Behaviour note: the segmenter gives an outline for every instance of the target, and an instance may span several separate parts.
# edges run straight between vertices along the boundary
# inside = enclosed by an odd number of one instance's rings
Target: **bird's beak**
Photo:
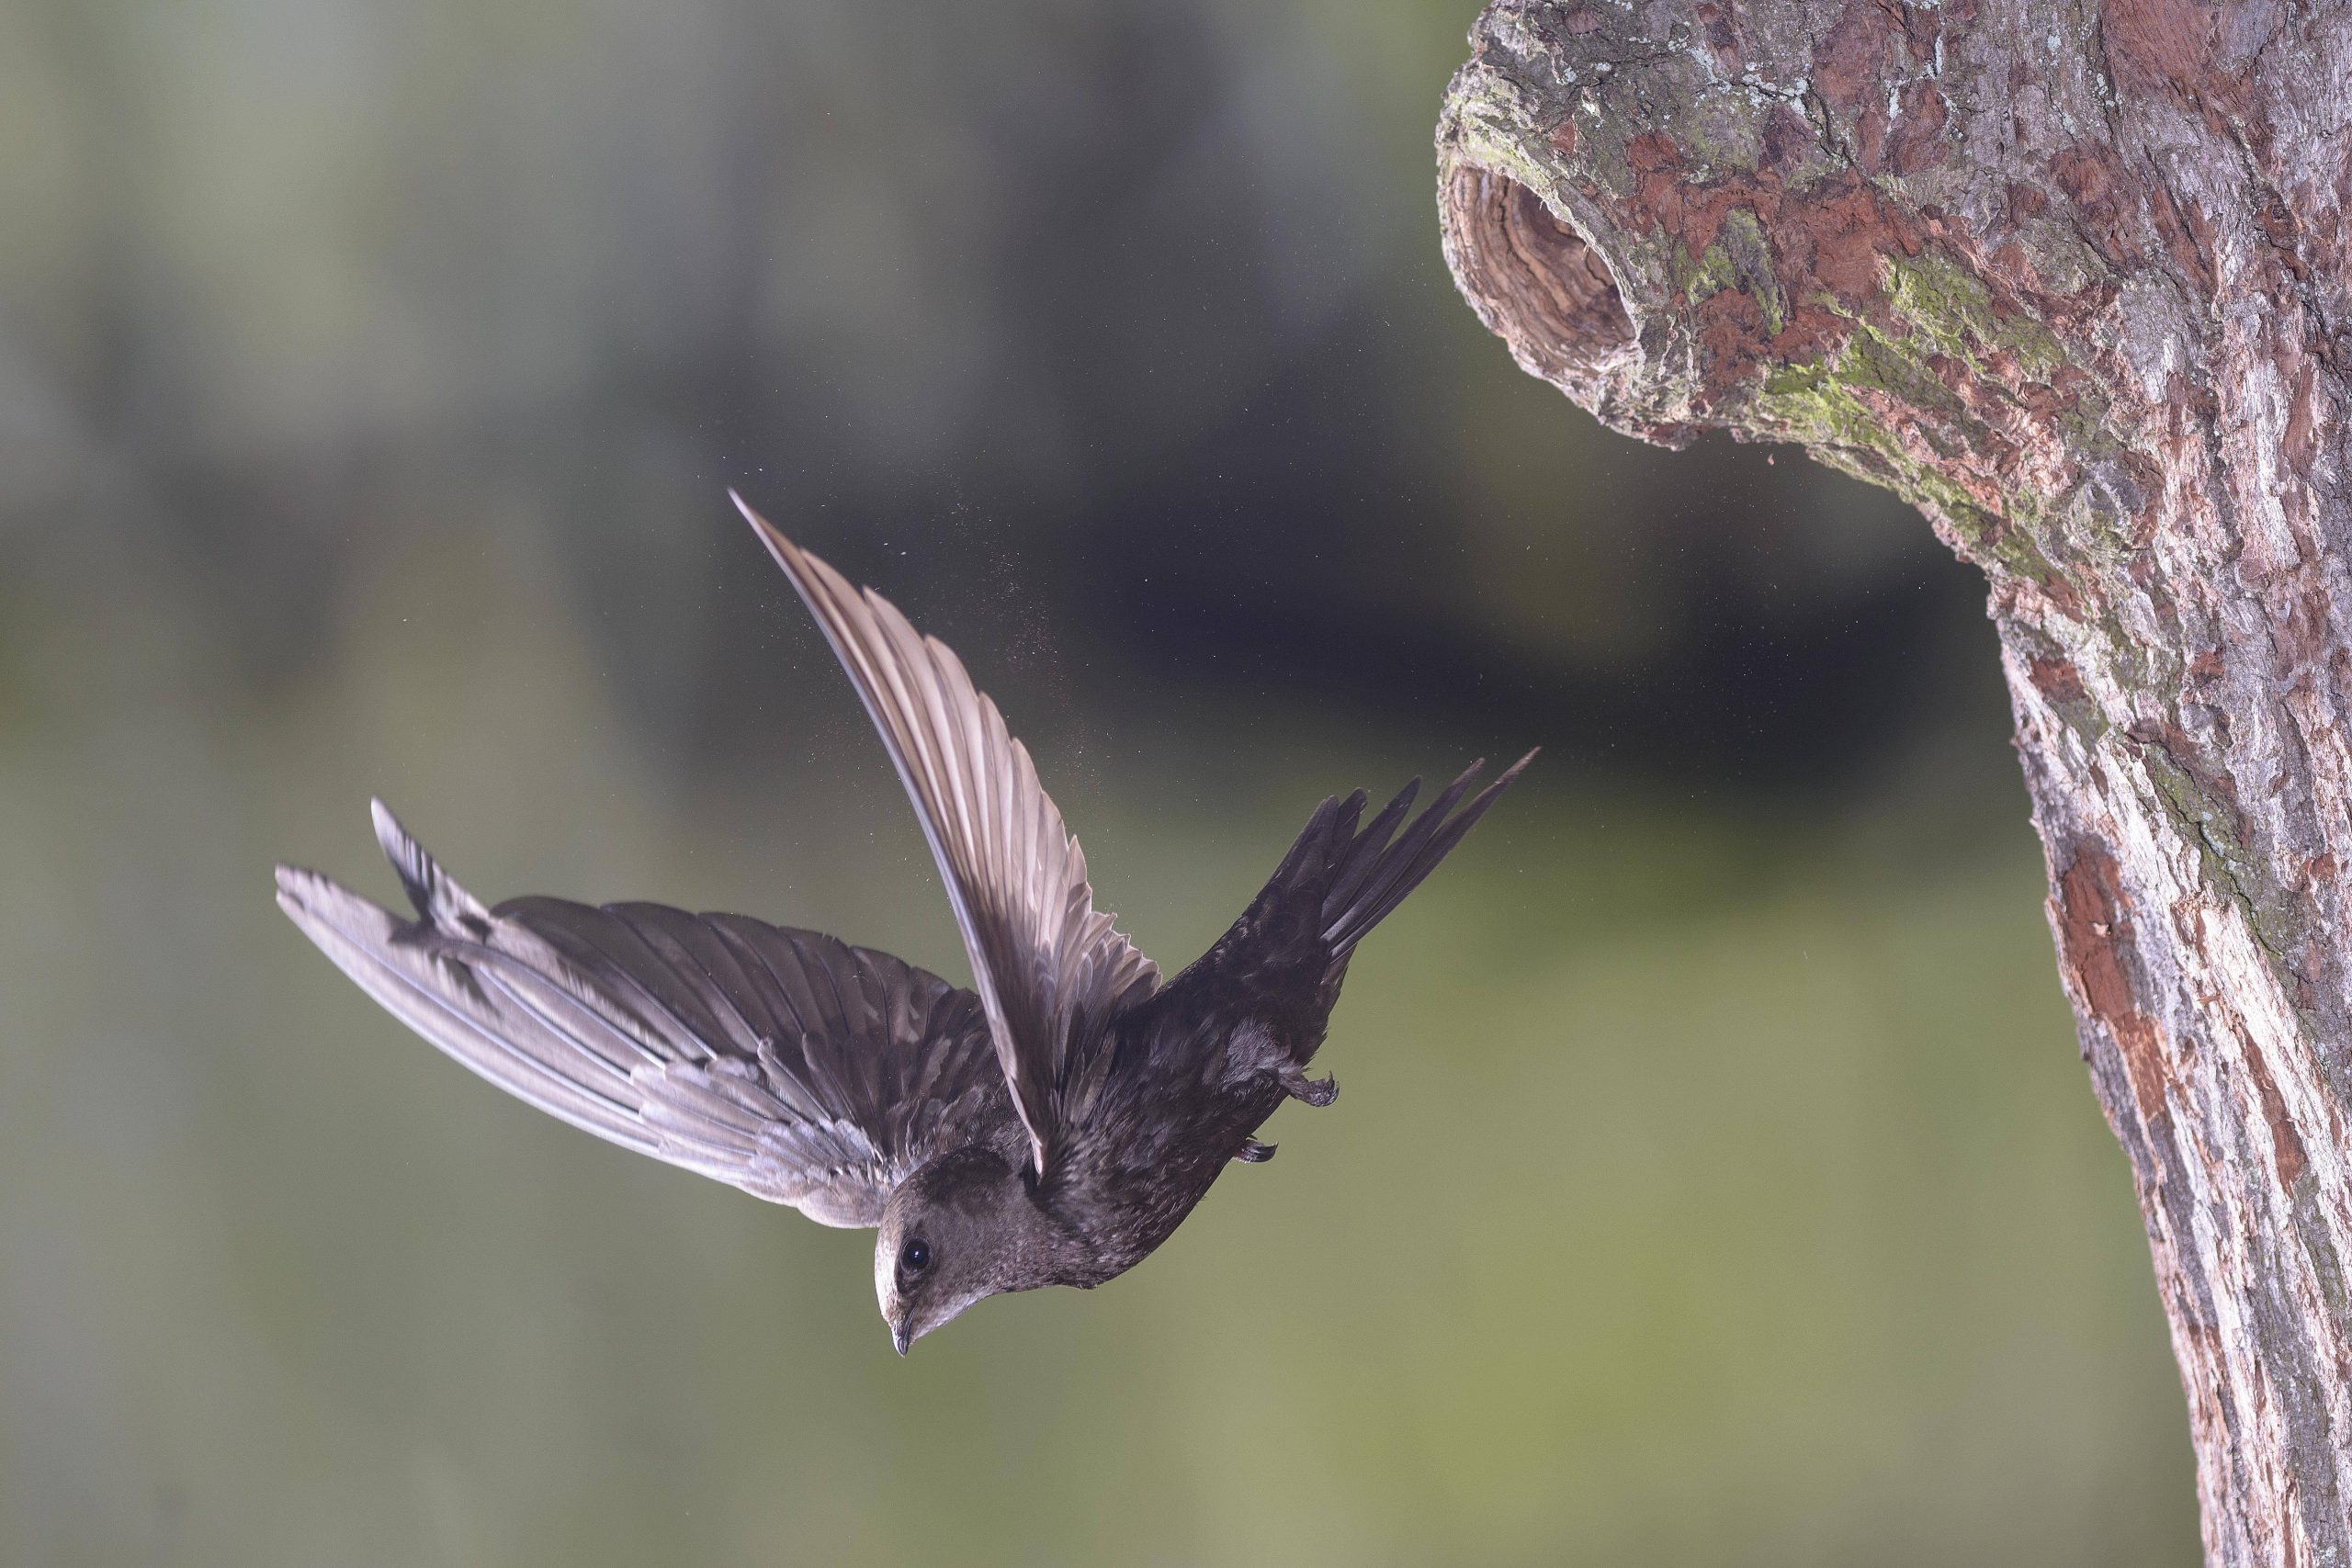
[[[892,1341],[897,1353],[903,1358],[907,1353],[914,1337],[910,1323],[899,1322],[892,1325]]]

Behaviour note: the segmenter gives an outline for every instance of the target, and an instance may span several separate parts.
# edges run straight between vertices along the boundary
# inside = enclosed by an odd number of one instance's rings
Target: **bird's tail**
[[[1474,762],[1398,832],[1419,790],[1420,779],[1415,779],[1335,852],[1336,865],[1323,902],[1324,939],[1336,960],[1343,957],[1430,874],[1537,754],[1532,749],[1456,812],[1453,808],[1482,772],[1484,760]],[[1361,792],[1342,807],[1340,824],[1343,829],[1363,807]]]

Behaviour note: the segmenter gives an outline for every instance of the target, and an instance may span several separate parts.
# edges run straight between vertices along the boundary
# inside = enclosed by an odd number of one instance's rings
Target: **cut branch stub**
[[[2352,6],[2113,0],[2102,10],[2013,0],[1764,0],[1496,1],[1479,20],[1438,127],[1444,248],[1461,290],[1522,365],[1628,434],[1677,446],[1702,427],[1789,443],[1914,501],[1954,548],[1985,570],[2052,890],[2049,913],[2096,1089],[2133,1168],[2187,1389],[2212,1562],[2352,1564],[2352,942],[2344,879],[2352,861]]]
[[[1506,175],[1465,164],[1450,174],[1442,206],[1445,248],[1463,290],[1488,328],[1503,337],[1522,367],[1537,377],[1574,389],[1580,401],[1597,403],[1606,400],[1610,369],[1637,370],[1634,328],[1609,268],[1577,231],[1553,216],[1539,197]]]

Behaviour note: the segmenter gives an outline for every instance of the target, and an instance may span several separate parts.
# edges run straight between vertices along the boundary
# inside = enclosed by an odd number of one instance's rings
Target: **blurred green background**
[[[1980,586],[1901,508],[1783,453],[1640,450],[1519,374],[1452,292],[1436,246],[1429,133],[1469,0],[1014,0],[987,7],[797,0],[0,0],[0,1560],[11,1564],[1158,1563],[2188,1564],[2197,1550],[2186,1426],[2128,1180],[2074,1053]],[[1159,1256],[1106,1289],[993,1302],[899,1362],[873,1308],[866,1241],[609,1148],[502,1097],[400,1031],[277,915],[268,868],[290,857],[390,896],[364,807],[380,792],[479,893],[652,897],[819,926],[966,973],[912,820],[838,671],[722,496],[729,484],[956,644],[1026,736],[1129,931],[1172,967],[1239,910],[1320,795],[1544,743],[1540,767],[1364,951],[1334,1025],[1338,1108],[1278,1113],[1276,1163],[1233,1172]]]

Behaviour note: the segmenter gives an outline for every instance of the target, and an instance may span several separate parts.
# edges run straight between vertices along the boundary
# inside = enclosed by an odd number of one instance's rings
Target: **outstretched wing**
[[[311,939],[379,1003],[444,1052],[520,1099],[614,1143],[715,1178],[838,1227],[876,1225],[890,1190],[933,1152],[1013,1127],[976,996],[888,954],[735,915],[697,915],[643,902],[596,908],[536,896],[486,909],[436,864],[378,802],[376,832],[418,913],[404,919],[316,874],[286,865],[277,869],[278,904]]]
[[[1094,905],[1083,853],[1039,783],[1027,750],[1008,730],[994,703],[977,690],[951,649],[917,632],[893,605],[798,547],[734,497],[821,626],[892,756],[945,882],[1002,1068],[1030,1139],[1037,1171],[1046,1173],[1065,1129],[1061,1104],[1066,1087],[1109,1019],[1158,989],[1159,971]]]

